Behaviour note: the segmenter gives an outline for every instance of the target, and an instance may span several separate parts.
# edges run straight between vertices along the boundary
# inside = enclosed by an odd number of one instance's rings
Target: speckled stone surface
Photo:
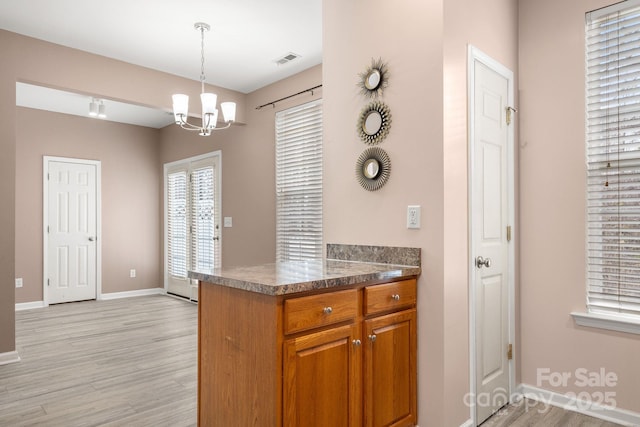
[[[343,260],[364,262],[414,266],[421,266],[421,249],[419,248],[357,245],[335,244],[327,244],[327,259]]]
[[[189,271],[189,277],[205,282],[270,295],[285,295],[314,290],[331,288],[371,281],[381,281],[406,278],[419,275],[422,269],[418,266],[346,261],[327,259],[321,260],[293,261],[264,264],[255,266],[216,269],[210,272],[202,271]]]

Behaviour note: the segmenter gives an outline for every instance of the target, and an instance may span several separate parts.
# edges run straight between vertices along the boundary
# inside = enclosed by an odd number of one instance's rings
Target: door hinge
[[[510,106],[506,108],[506,124],[509,125],[511,124],[512,120],[512,113],[517,113],[517,109],[513,107]]]
[[[513,348],[511,343],[509,344],[508,345],[507,358],[508,360],[512,360],[513,358]]]
[[[50,279],[47,279],[47,286],[50,286]]]
[[[507,242],[510,242],[512,238],[512,228],[509,224],[507,227],[506,234]]]

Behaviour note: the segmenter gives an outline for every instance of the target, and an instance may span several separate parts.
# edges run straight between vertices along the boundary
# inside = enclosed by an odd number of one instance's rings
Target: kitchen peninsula
[[[416,307],[417,295],[416,278],[420,273],[420,249],[329,244],[326,259],[276,263],[211,271],[191,271],[189,277],[199,280],[198,336],[198,421],[201,426],[342,426],[380,425],[411,426],[416,424],[416,374],[417,356]]]

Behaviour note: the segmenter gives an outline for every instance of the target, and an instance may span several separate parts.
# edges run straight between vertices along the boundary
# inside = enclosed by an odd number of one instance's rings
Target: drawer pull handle
[[[328,315],[332,313],[333,311],[332,307],[328,306],[329,307],[324,307],[323,312]]]
[[[373,335],[369,335],[368,338],[369,338],[371,342],[375,342],[377,337],[375,334],[371,334]]]
[[[400,299],[400,295],[398,294],[394,294],[390,297],[395,301],[399,301]]]
[[[361,340],[357,339],[352,341],[354,346],[359,347],[361,344]]]

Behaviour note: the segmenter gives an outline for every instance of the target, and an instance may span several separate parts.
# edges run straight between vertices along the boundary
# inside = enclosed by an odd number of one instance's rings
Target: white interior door
[[[52,304],[57,303],[95,299],[97,295],[97,247],[98,213],[97,184],[98,166],[95,162],[45,160],[45,177],[47,188],[45,236],[46,245],[45,252],[46,265],[45,274],[45,302]]]
[[[221,235],[220,228],[221,202],[220,191],[220,153],[202,156],[172,163],[165,166],[166,194],[165,210],[166,226],[165,286],[167,292],[197,301],[197,283],[187,278],[188,270],[195,270],[207,272],[220,267]]]
[[[510,324],[509,300],[510,296],[510,258],[509,254],[510,236],[510,201],[513,176],[510,172],[510,117],[512,112],[509,108],[510,78],[474,58],[473,63],[473,129],[471,141],[471,196],[471,272],[474,304],[475,338],[475,392],[476,423],[480,423],[510,401],[510,362],[509,358]]]

